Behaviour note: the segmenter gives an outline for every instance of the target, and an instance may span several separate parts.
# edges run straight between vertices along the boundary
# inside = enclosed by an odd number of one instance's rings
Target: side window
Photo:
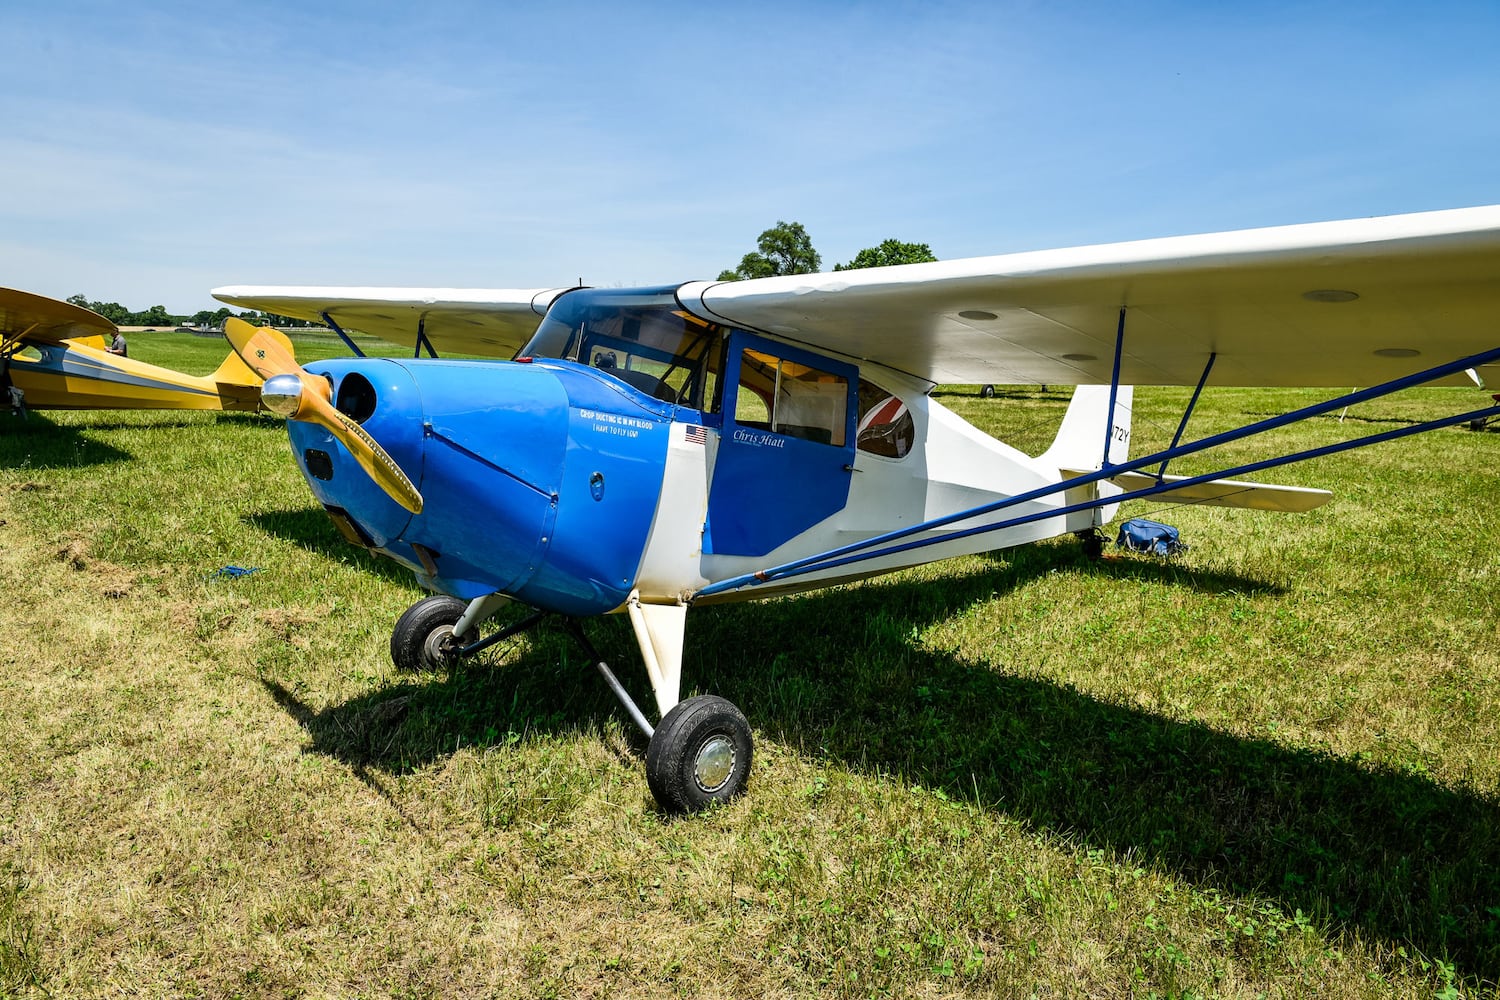
[[[734,409],[734,421],[741,426],[764,429],[779,434],[841,447],[845,444],[845,418],[849,391],[848,380],[843,377],[757,350],[745,349],[741,355],[740,382]]]
[[[769,430],[771,426],[768,398],[749,386],[742,383],[738,389],[738,396],[734,410],[735,420],[739,425]]]
[[[901,459],[911,450],[915,434],[914,421],[907,407],[899,397],[872,383],[862,379],[858,383],[857,449],[886,458]]]
[[[660,400],[702,410],[717,388],[717,371],[707,370],[706,361],[716,365],[721,354],[714,350],[722,340],[717,330],[676,313],[659,311],[642,315],[623,313],[593,320],[584,327],[580,360]]]

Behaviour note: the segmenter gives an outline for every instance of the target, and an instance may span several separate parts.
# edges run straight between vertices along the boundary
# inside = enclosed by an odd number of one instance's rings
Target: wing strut
[[[424,347],[430,358],[435,359],[439,356],[425,333],[425,313],[419,320],[413,357],[415,359],[420,357],[421,352]]]
[[[326,310],[320,314],[325,323],[337,334],[354,354],[356,356],[362,358],[366,356],[362,350],[355,344],[350,336],[334,321]]]
[[[1068,479],[1061,482],[766,569],[709,584],[694,596],[704,597],[788,577],[799,576],[1028,523],[1131,500],[1388,441],[1439,428],[1500,415],[1500,405],[1493,406],[1215,472],[1059,508],[1051,508],[998,522],[955,531],[939,536],[889,546],[910,536],[1056,495],[1072,489],[1262,433],[1347,406],[1377,398],[1500,359],[1500,347],[1465,358],[1222,433]]]
[[[1194,411],[1199,398],[1214,365],[1217,355],[1216,351],[1211,353],[1205,367],[1170,445],[1169,450],[1177,447],[1184,433],[1191,415]],[[1169,460],[1164,459],[1156,474],[1158,482],[1164,479]]]
[[[1101,464],[1102,470],[1111,468],[1110,456],[1115,410],[1120,382],[1120,373],[1126,318],[1126,306],[1121,306],[1119,314],[1108,405],[1105,414],[1104,437]]]

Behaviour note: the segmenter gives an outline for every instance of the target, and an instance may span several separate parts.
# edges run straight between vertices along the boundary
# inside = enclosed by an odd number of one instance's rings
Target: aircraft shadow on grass
[[[1493,982],[1500,974],[1500,802],[1440,786],[1429,779],[1236,735],[1097,699],[1052,682],[995,673],[952,653],[919,649],[908,639],[914,631],[1005,594],[1045,571],[1078,565],[1067,546],[1038,546],[994,568],[932,583],[889,583],[827,591],[791,600],[703,609],[693,616],[684,671],[689,681],[748,707],[766,735],[848,767],[944,788],[950,797],[1089,845],[1157,864],[1205,887],[1271,899],[1325,927],[1345,925],[1454,961],[1459,972]],[[467,667],[449,676],[397,685],[315,713],[274,680],[262,683],[306,729],[316,750],[363,768],[405,773],[446,755],[456,745],[493,743],[497,734],[559,731],[600,724],[619,711],[582,656],[551,629],[498,669]],[[1131,558],[1077,569],[1217,592],[1277,589],[1253,579],[1191,571]],[[591,629],[595,642],[642,703],[650,701],[631,668],[634,646],[627,624],[612,620]]]
[[[259,511],[242,517],[242,521],[272,536],[291,542],[322,557],[351,565],[386,580],[405,586],[412,586],[412,572],[392,560],[375,555],[369,550],[346,541],[323,510],[313,507]]]
[[[40,412],[32,411],[23,420],[0,411],[0,468],[72,468],[102,465],[133,460],[136,456],[127,450],[99,440],[89,432],[105,432],[146,428],[168,430],[202,427],[203,423],[184,416],[149,421],[122,419],[92,422],[85,426],[61,426]],[[235,425],[262,424],[269,431],[282,433],[281,427],[259,415],[239,413],[217,413],[217,423]]]
[[[132,460],[135,456],[131,453],[82,433],[84,428],[58,425],[36,413],[31,413],[24,421],[0,411],[0,468],[17,469],[24,468],[47,469],[89,467]]]

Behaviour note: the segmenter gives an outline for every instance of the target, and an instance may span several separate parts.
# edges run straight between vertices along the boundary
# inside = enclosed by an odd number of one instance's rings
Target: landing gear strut
[[[653,796],[665,812],[692,813],[731,799],[744,790],[753,758],[753,741],[749,724],[736,705],[718,696],[698,696],[673,704],[654,728],[590,642],[576,619],[566,618],[563,627],[581,647],[636,726],[647,736],[646,777]],[[479,639],[477,626],[508,602],[496,595],[469,602],[440,594],[415,602],[397,621],[390,639],[392,663],[402,671],[449,669],[488,647],[539,624],[548,614],[539,610],[492,635]],[[673,670],[669,699],[676,700],[676,674]]]
[[[647,783],[660,808],[671,813],[692,813],[731,799],[744,789],[752,764],[753,742],[750,727],[740,710],[727,700],[717,696],[698,696],[679,702],[669,710],[654,729],[591,644],[577,621],[569,618],[566,628],[588,655],[622,705],[648,739],[646,766]]]

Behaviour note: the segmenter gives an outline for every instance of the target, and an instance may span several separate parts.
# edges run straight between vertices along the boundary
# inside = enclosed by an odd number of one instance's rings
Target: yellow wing
[[[118,330],[113,323],[88,309],[66,302],[15,289],[0,288],[0,352],[23,339],[43,343],[58,343],[70,339],[95,337],[112,338]]]

